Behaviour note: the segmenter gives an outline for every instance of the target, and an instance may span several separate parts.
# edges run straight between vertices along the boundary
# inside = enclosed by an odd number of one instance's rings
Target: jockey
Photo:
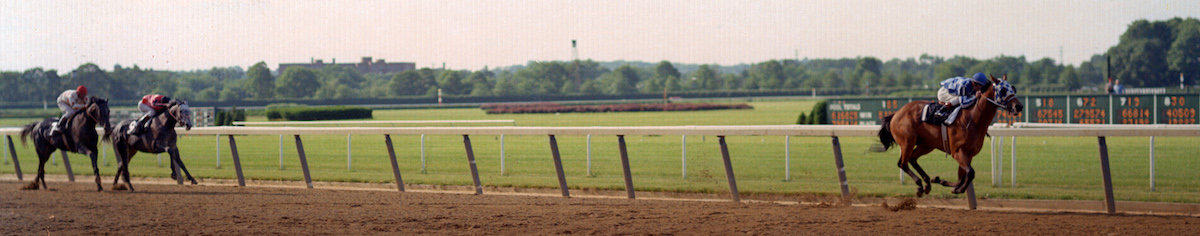
[[[973,77],[969,78],[961,77],[956,77],[947,79],[940,83],[941,87],[936,94],[940,104],[945,105],[938,113],[938,116],[945,117],[952,111],[960,106],[968,108],[972,106],[976,99],[976,95],[984,86],[988,84],[988,77],[983,73],[976,73]]]
[[[146,124],[148,122],[158,115],[162,114],[172,100],[171,98],[157,94],[144,95],[138,104],[138,109],[144,113],[144,115],[134,122],[126,134],[135,135],[141,132],[141,130]]]
[[[85,108],[87,103],[86,97],[88,93],[86,87],[80,85],[74,90],[67,90],[60,94],[60,95],[57,99],[57,105],[63,113],[62,117],[55,124],[52,129],[51,133],[59,133],[66,128],[68,121],[76,112]]]

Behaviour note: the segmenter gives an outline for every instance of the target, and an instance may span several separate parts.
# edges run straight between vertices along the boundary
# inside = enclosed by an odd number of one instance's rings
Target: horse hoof
[[[924,194],[922,190],[920,189],[918,189],[917,194],[916,194],[918,198],[923,197]]]
[[[930,182],[934,183],[938,183],[941,184],[945,182],[939,178],[941,177],[939,176],[935,176],[935,178]]]
[[[927,195],[929,194],[932,188],[931,186],[929,187],[924,189],[923,193]]]

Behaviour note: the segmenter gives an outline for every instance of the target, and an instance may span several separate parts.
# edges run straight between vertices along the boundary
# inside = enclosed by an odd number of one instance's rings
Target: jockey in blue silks
[[[944,117],[950,112],[959,107],[969,108],[977,101],[976,93],[988,84],[988,77],[983,73],[976,73],[971,78],[961,77],[955,77],[944,80],[940,83],[941,87],[936,94],[940,104],[945,105],[939,112],[939,116]],[[953,121],[954,117],[948,117],[947,122]]]

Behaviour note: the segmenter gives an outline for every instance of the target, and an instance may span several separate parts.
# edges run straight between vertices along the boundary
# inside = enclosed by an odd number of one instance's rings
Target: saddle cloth
[[[921,117],[922,122],[938,125],[951,125],[955,121],[957,116],[961,109],[961,107],[956,107],[951,111],[947,112],[943,111],[944,105],[935,102],[924,105]]]

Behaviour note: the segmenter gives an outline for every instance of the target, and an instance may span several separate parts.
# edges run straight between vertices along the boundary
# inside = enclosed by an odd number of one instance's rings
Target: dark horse
[[[25,125],[21,132],[22,144],[26,143],[27,138],[32,137],[36,151],[39,157],[39,167],[37,177],[24,189],[38,189],[40,183],[41,188],[47,189],[44,178],[44,165],[55,150],[69,151],[87,155],[91,158],[93,170],[95,175],[98,191],[102,191],[101,182],[97,164],[97,145],[100,137],[95,129],[97,124],[102,124],[106,133],[112,132],[109,120],[109,111],[107,100],[96,97],[89,97],[85,108],[71,117],[69,121],[69,128],[58,133],[50,134],[49,130],[52,128],[52,123],[58,120],[58,118],[48,118],[41,121]]]
[[[938,183],[948,187],[953,187],[952,193],[959,194],[965,192],[974,179],[975,172],[971,165],[972,158],[980,152],[988,129],[996,114],[998,108],[1003,109],[1010,114],[1019,115],[1024,106],[1016,97],[1016,92],[1012,85],[1007,83],[1007,75],[1000,79],[989,76],[992,83],[985,86],[977,96],[977,102],[972,108],[963,109],[952,125],[946,127],[944,134],[940,126],[921,122],[920,118],[924,105],[933,101],[913,101],[900,108],[895,114],[884,117],[881,129],[878,135],[885,149],[895,144],[899,145],[901,154],[898,166],[918,184],[917,195],[919,197],[929,193],[931,189],[930,178],[917,163],[918,158],[935,150],[941,150],[951,155],[959,163],[958,174],[959,182],[948,182],[935,177],[932,183]],[[910,164],[920,174],[920,178],[909,169]],[[943,139],[943,134],[949,137]]]
[[[121,162],[116,174],[118,178],[114,179],[114,189],[123,176],[126,184],[133,192],[128,166],[132,157],[139,151],[150,153],[156,153],[169,152],[172,172],[171,176],[173,180],[179,175],[175,171],[177,166],[183,171],[192,184],[198,184],[183,164],[179,156],[175,127],[181,125],[190,130],[192,126],[191,111],[185,101],[176,100],[169,103],[165,112],[152,120],[148,128],[138,135],[128,135],[127,132],[130,128],[130,124],[134,123],[134,119],[123,120],[117,126],[117,131],[106,133],[106,138],[110,139],[117,157]]]

